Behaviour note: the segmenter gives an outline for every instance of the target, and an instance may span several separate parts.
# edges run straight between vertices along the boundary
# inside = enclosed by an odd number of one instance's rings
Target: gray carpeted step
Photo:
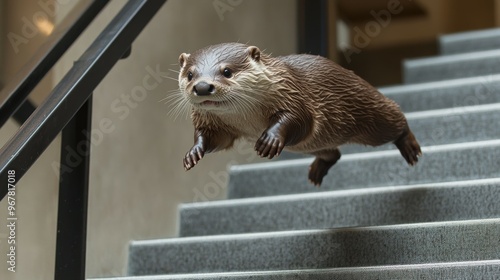
[[[474,142],[426,147],[422,147],[423,155],[415,167],[408,166],[400,154],[398,150],[385,151],[344,155],[324,178],[322,186],[318,188],[311,185],[307,180],[308,167],[313,158],[235,166],[231,168],[229,175],[228,194],[229,198],[237,198],[254,197],[348,189],[440,182],[500,177],[500,140],[490,140],[488,141]]]
[[[405,83],[417,83],[442,80],[486,75],[500,73],[500,50],[489,50],[491,51],[474,52],[468,53],[418,59],[407,60],[403,62],[404,68],[404,79]]]
[[[409,186],[383,187],[379,188],[337,191],[323,193],[301,194],[210,202],[183,204],[180,208],[180,236],[195,236],[276,231],[366,226],[445,221],[491,218],[500,218],[500,178]]]
[[[415,280],[428,279],[496,279],[500,274],[500,260],[492,260],[490,261],[478,261],[409,265],[381,266],[327,269],[311,270],[275,271],[244,272],[226,273],[194,274],[152,276],[120,277],[116,278],[106,278],[100,280],[184,280],[188,279],[197,280],[303,280],[307,279],[324,280],[336,279],[351,280],[395,279]]]
[[[439,38],[439,42],[441,54],[452,54],[463,53],[496,49],[500,49],[500,28],[491,29],[476,31],[472,31],[441,36]]]
[[[418,112],[410,113],[406,114],[410,127],[417,138],[421,146],[428,146],[457,143],[487,140],[500,139],[500,127],[498,123],[500,119],[500,103],[491,104],[476,106],[460,107],[430,111]],[[346,145],[339,148],[343,154],[365,152],[370,152],[383,150],[396,149],[395,145],[391,143],[377,147],[357,145]]]
[[[500,219],[489,219],[485,220],[476,220],[374,227],[280,232],[179,238],[162,240],[136,241],[131,243],[129,253],[129,275],[139,275],[218,272],[276,270],[313,269],[386,265],[422,264],[440,262],[453,262],[483,260],[494,260],[500,258]]]
[[[380,92],[397,102],[405,113],[417,111],[432,110],[457,107],[479,105],[493,103],[500,103],[500,75],[486,75],[488,76],[473,77],[451,80],[423,83],[379,88]]]

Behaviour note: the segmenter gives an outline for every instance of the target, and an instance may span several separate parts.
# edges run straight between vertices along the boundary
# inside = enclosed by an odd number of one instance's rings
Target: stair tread
[[[291,231],[176,238],[169,239],[138,241],[131,242],[129,253],[129,275],[165,274],[203,272],[216,272],[305,269],[316,269],[340,267],[389,265],[486,260],[500,259],[500,219],[483,219],[481,220],[453,221],[383,226],[332,229]]]
[[[489,75],[474,77],[470,77],[440,81],[435,81],[423,83],[392,86],[379,88],[380,92],[392,99],[401,107],[404,112],[409,112],[440,109],[447,108],[470,105],[476,105],[500,102],[500,74]]]
[[[496,124],[500,117],[500,103],[490,104],[424,111],[407,113],[406,116],[410,127],[417,138],[421,146],[425,146],[449,144],[498,139],[500,136],[500,127]],[[342,154],[377,151],[384,150],[395,149],[395,146],[390,143],[377,147],[370,147],[359,145],[346,145],[340,147]]]
[[[232,166],[229,173],[228,198],[238,198],[267,196],[285,194],[319,192],[335,190],[410,184],[416,184],[500,177],[500,139],[492,140],[442,145],[422,147],[423,155],[416,166],[409,168],[397,150],[379,151],[344,155],[324,179],[321,188],[313,188],[307,179],[308,166],[311,162],[312,158]]]
[[[500,217],[500,205],[497,200],[500,195],[500,178],[417,185],[334,191],[319,193],[300,194],[194,203],[180,205],[180,236],[194,236],[256,232],[295,230],[314,228],[328,228],[383,225],[409,223],[476,219]]]
[[[403,62],[404,72],[404,79],[405,83],[416,83],[449,79],[454,79],[492,74],[500,72],[500,50],[488,50],[482,51],[431,57],[415,59],[408,59]]]
[[[500,28],[493,28],[491,29],[481,30],[477,30],[446,35],[440,36],[439,41],[440,49],[442,54],[448,54],[469,52],[474,51],[494,49],[500,47]]]

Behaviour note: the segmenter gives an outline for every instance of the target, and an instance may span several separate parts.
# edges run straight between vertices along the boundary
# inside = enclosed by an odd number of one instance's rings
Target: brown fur
[[[237,43],[225,43],[204,48],[190,55],[182,54],[179,59],[181,66],[179,81],[181,93],[192,105],[192,118],[195,129],[195,144],[183,160],[186,170],[193,168],[206,152],[214,152],[232,147],[234,140],[242,137],[256,142],[255,149],[259,155],[271,158],[278,155],[283,148],[290,151],[315,155],[316,159],[310,167],[309,178],[313,184],[320,185],[329,168],[341,157],[337,147],[347,143],[354,143],[376,146],[389,142],[394,142],[410,165],[416,164],[421,153],[419,145],[408,127],[406,119],[397,104],[380,93],[372,86],[352,72],[323,57],[303,54],[278,57],[273,57],[260,52],[259,48]],[[194,87],[203,81],[213,86],[213,92],[202,96],[196,93]],[[200,104],[208,100],[221,102],[217,106]],[[231,70],[232,76],[228,78],[223,75],[226,68]],[[192,72],[192,80],[188,81],[188,72]]]

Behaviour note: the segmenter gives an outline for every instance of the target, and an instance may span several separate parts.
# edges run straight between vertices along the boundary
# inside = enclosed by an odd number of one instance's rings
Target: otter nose
[[[214,93],[215,88],[214,85],[201,81],[203,82],[200,82],[194,86],[194,91],[197,96],[206,96],[211,94]]]

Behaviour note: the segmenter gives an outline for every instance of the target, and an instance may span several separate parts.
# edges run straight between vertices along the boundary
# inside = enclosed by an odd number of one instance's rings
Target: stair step
[[[406,60],[404,62],[404,79],[405,83],[417,83],[442,80],[486,75],[500,73],[500,50],[490,50],[488,51],[474,52],[468,53],[426,58]]]
[[[410,127],[417,138],[421,146],[427,146],[477,141],[500,139],[500,126],[497,124],[500,119],[500,103],[476,106],[460,107],[447,109],[419,112],[415,112],[406,114]],[[346,145],[339,148],[343,154],[365,152],[369,152],[394,149],[397,147],[390,143],[378,147],[374,147],[358,145]]]
[[[441,54],[454,54],[488,50],[499,49],[500,47],[500,28],[494,28],[492,29],[483,30],[477,31],[472,31],[446,35],[439,37],[439,42]]]
[[[229,173],[228,198],[242,198],[313,192],[321,192],[335,190],[428,183],[478,179],[500,177],[500,140],[488,140],[490,141],[472,142],[438,146],[422,147],[423,155],[416,166],[412,167],[408,166],[400,154],[398,150],[384,151],[356,154],[351,154],[343,156],[324,178],[322,186],[318,189],[309,183],[307,177],[309,165],[313,158],[233,166]]]
[[[187,279],[198,280],[302,280],[306,279],[325,280],[337,279],[350,280],[396,279],[414,280],[427,279],[494,279],[500,275],[500,260],[489,260],[487,261],[477,261],[408,265],[399,265],[326,269],[308,270],[276,271],[265,271],[222,273],[196,274],[172,275],[146,276],[107,278],[100,280],[183,280]]]
[[[183,204],[180,208],[180,236],[195,236],[260,232],[366,226],[478,219],[487,218],[500,218],[500,178],[489,179],[407,186],[385,187],[370,189],[335,191],[323,193],[301,194],[211,202]]]
[[[312,230],[280,232],[178,238],[161,240],[135,241],[131,243],[129,253],[129,275],[138,275],[248,271],[271,270],[318,269],[342,267],[417,264],[440,262],[453,262],[500,259],[500,219],[462,221],[353,228],[322,230]]]
[[[500,103],[500,75],[485,75],[487,76],[471,77],[451,80],[396,86],[378,88],[380,92],[392,99],[398,104],[405,113],[409,112],[450,108],[457,107],[479,105],[493,103]]]

